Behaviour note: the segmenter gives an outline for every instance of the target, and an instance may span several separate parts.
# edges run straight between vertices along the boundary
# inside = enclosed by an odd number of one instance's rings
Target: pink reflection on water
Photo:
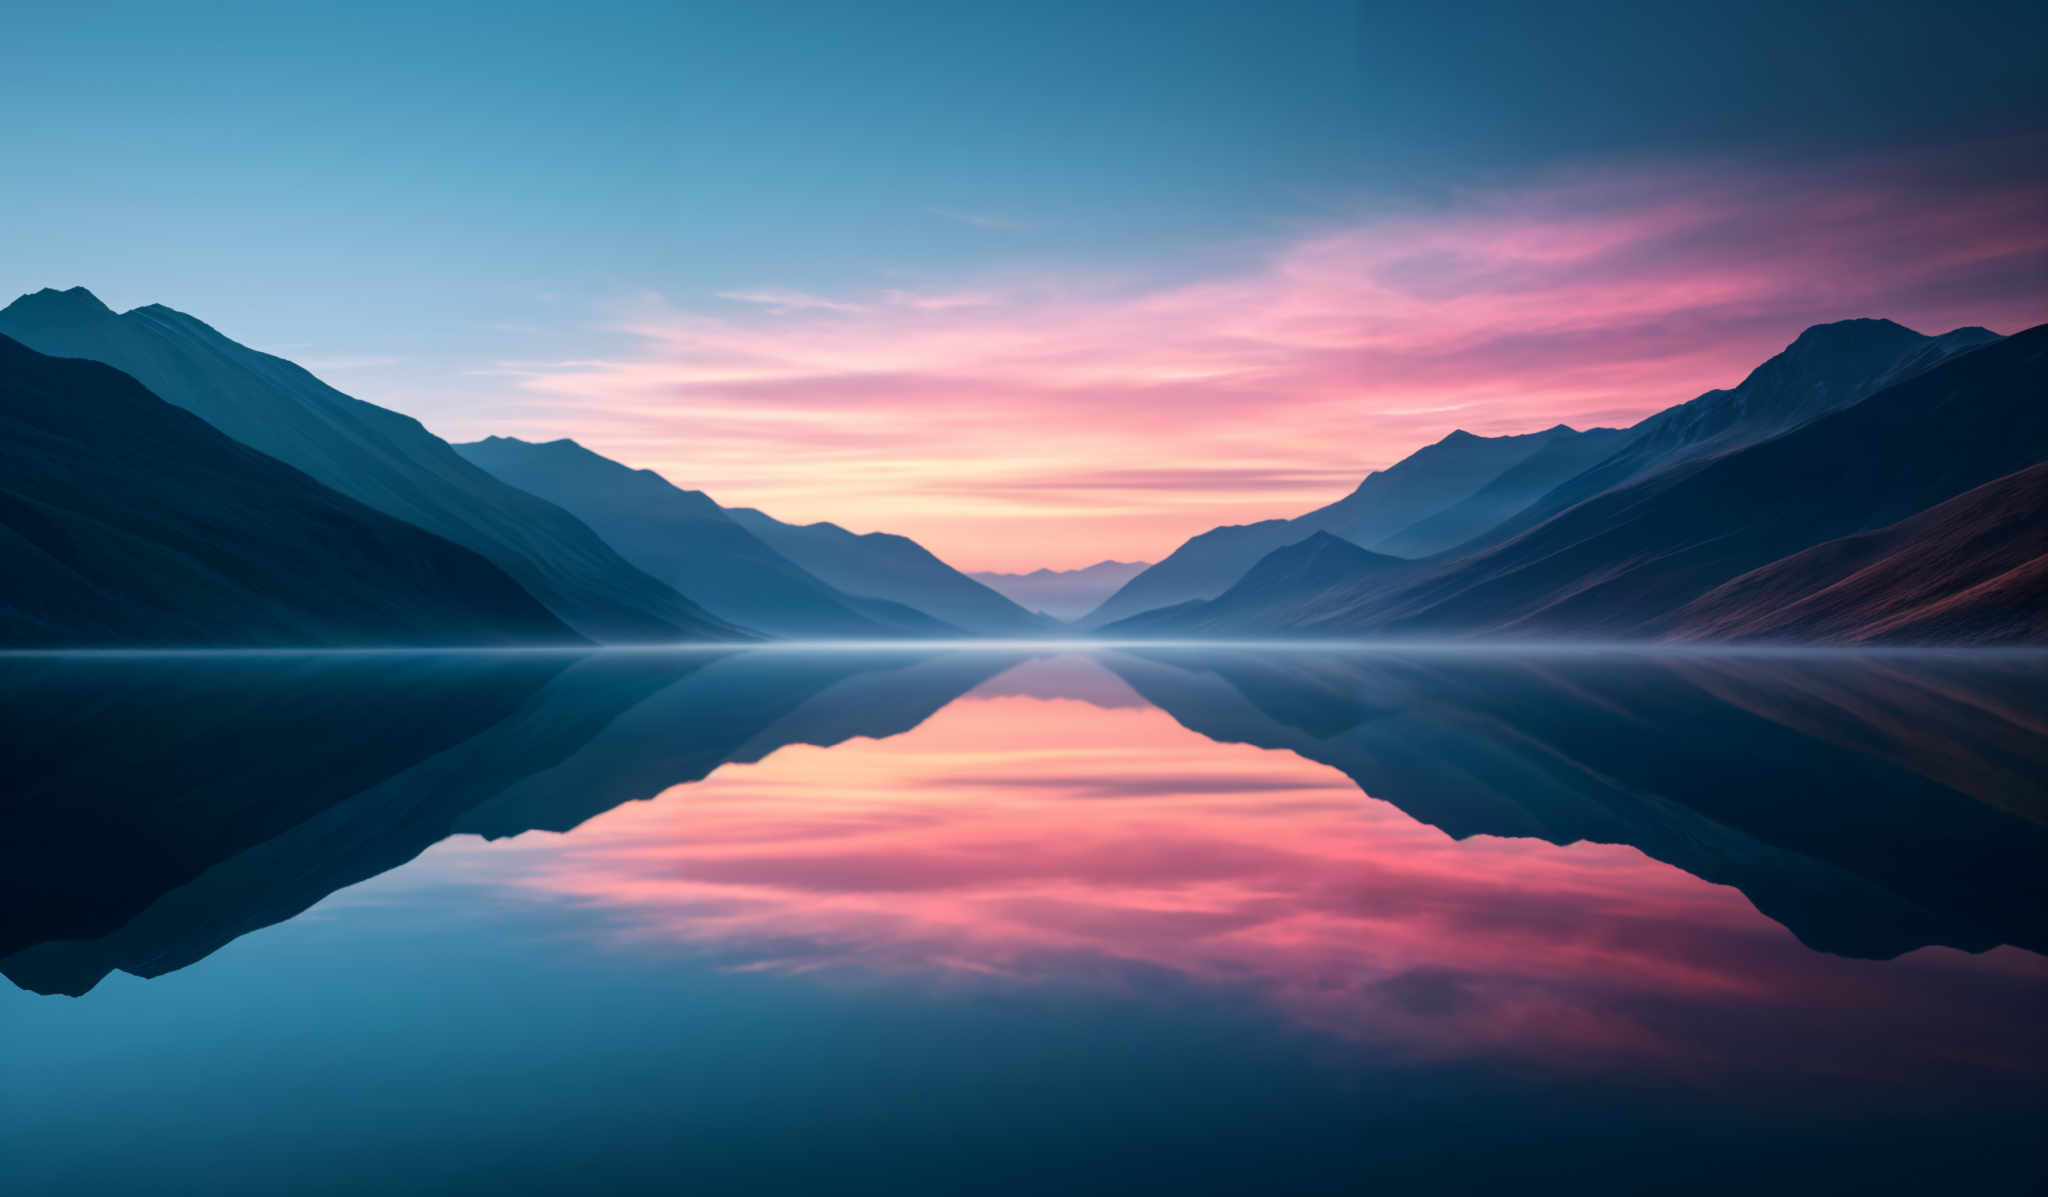
[[[2035,1010],[2048,971],[2039,957],[2007,948],[1978,957],[1935,948],[1889,963],[1830,958],[1807,950],[1732,889],[1704,882],[1622,846],[1482,838],[1458,842],[1361,793],[1342,774],[1289,754],[1206,740],[1152,707],[1045,697],[1013,677],[957,701],[906,735],[824,748],[800,745],[604,814],[566,837],[524,837],[512,847],[519,887],[604,907],[629,941],[694,944],[735,968],[990,979],[1006,986],[1068,981],[1139,988],[1161,972],[1211,986],[1242,987],[1309,1028],[1416,1056],[1526,1059],[1581,1068],[1653,1064],[1664,1074],[1700,1081],[1755,1062],[1756,1051],[1723,1051],[1735,1039],[1781,1038],[1786,1080],[1897,1071],[1902,1042],[1925,1067],[2025,1070],[2042,1046],[2030,1020],[1946,1026],[1948,997],[1968,986],[1973,1008]],[[1885,1042],[1884,1065],[1858,1043]]]

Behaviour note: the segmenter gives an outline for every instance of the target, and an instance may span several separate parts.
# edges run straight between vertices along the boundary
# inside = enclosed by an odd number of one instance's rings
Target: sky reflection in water
[[[1977,955],[1932,946],[1885,965],[1814,954],[1734,890],[1697,879],[1626,846],[1478,836],[1460,841],[1374,800],[1333,769],[1286,753],[1203,740],[1090,660],[1069,657],[1025,663],[975,688],[905,735],[820,747],[801,743],[598,816],[565,837],[529,835],[507,843],[448,842],[419,865],[478,883],[603,908],[621,951],[662,943],[693,945],[728,967],[806,973],[974,974],[1021,986],[1074,975],[1110,982],[1133,964],[1256,993],[1271,1009],[1316,1030],[1421,1057],[1525,1058],[1570,1071],[1644,1066],[1699,1082],[1760,1065],[1781,1076],[1923,1083],[1923,1069],[2025,1074],[2039,1056],[2014,1050],[2013,1027],[1951,1017],[1957,996],[2018,1012],[2039,998],[2048,970],[2042,956],[2008,947]],[[1756,1037],[1780,1041],[1767,1062],[1752,1057]],[[1874,1037],[1896,1042],[1875,1056],[1853,1047]]]
[[[796,653],[489,660],[110,663],[0,673],[7,717],[34,730],[7,874],[18,895],[0,970],[32,992],[0,991],[0,1024],[20,1033],[0,1098],[0,1176],[20,1191],[420,1191],[993,1191],[1344,1191],[1369,1177],[1398,1191],[1483,1191],[1541,1176],[1537,1190],[1640,1192],[1646,1160],[1666,1190],[1713,1192],[1759,1169],[1804,1194],[2037,1179],[2044,999],[2042,682],[2031,667],[1873,661],[1443,661],[1242,654]],[[154,811],[139,841],[108,838],[104,811]],[[106,1153],[106,1126],[126,1126],[132,1149]]]

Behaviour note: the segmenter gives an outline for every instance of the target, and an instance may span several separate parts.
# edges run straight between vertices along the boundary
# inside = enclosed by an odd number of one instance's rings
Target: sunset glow
[[[1932,157],[1913,166],[1762,175],[1709,166],[1565,172],[1539,185],[1463,191],[1439,206],[1362,215],[1270,245],[1242,246],[1234,264],[1170,273],[1034,266],[967,279],[822,295],[771,286],[702,297],[647,295],[614,317],[641,349],[618,359],[506,363],[495,371],[510,391],[486,429],[536,439],[565,437],[733,505],[759,506],[783,519],[910,534],[961,569],[1072,568],[1110,557],[1153,560],[1208,526],[1295,514],[1343,496],[1365,475],[1458,428],[1486,435],[1626,423],[1715,386],[1731,386],[1810,323],[1882,315],[1931,333],[1983,322],[2005,332],[2048,316],[2034,279],[2048,250],[2048,200],[2038,188],[1969,186]]]

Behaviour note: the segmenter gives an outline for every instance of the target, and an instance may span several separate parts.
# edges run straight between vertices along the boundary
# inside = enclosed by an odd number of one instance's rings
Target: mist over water
[[[0,714],[17,736],[0,874],[0,1014],[12,1057],[0,1080],[0,1179],[24,1192],[667,1191],[1426,1191],[1721,1192],[1760,1174],[1810,1192],[2021,1191],[2038,1179],[2048,935],[2048,680],[2037,654],[1538,645],[902,644],[588,651],[16,654],[0,662]],[[130,1128],[122,1153],[95,1148],[110,1123]]]

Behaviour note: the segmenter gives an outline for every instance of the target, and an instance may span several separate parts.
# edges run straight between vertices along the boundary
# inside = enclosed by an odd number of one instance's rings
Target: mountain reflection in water
[[[1488,656],[1172,650],[1041,655],[1006,651],[803,653],[782,649],[733,653],[305,655],[13,660],[0,664],[0,715],[14,731],[9,833],[0,846],[0,972],[30,991],[84,995],[114,970],[156,978],[428,852],[395,876],[485,896],[497,911],[541,904],[599,915],[601,951],[670,954],[828,988],[885,979],[1022,993],[1077,984],[1143,999],[1164,984],[1242,995],[1272,1018],[1393,1062],[1475,1061],[1583,1076],[1621,1068],[1710,1087],[1753,1077],[1835,1093],[1951,1081],[2028,1091],[2043,1059],[2039,1014],[2048,975],[2048,843],[2040,779],[2048,775],[2048,688],[2034,659],[1984,657]]]

